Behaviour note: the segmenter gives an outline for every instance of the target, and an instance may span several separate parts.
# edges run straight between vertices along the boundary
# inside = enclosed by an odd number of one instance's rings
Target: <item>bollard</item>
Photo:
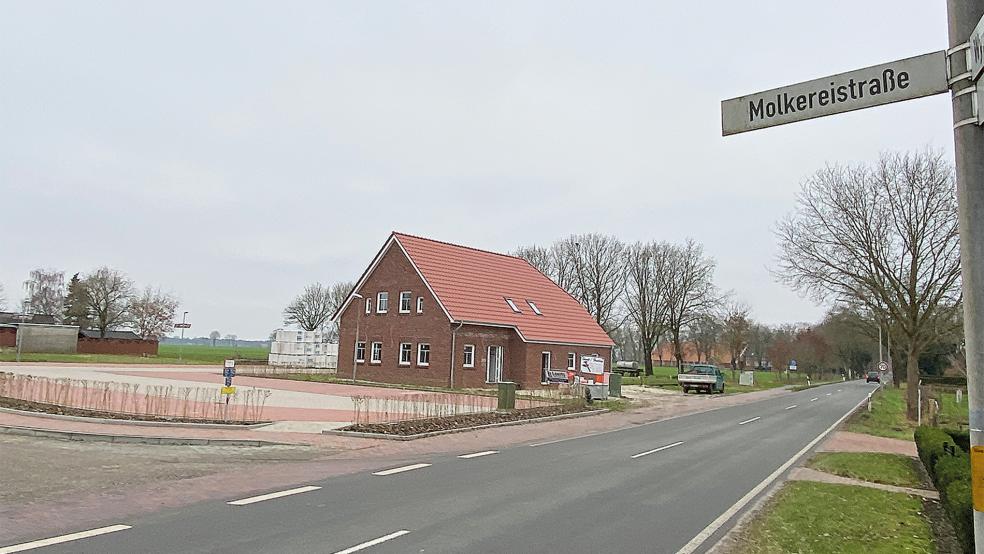
[[[613,373],[609,377],[609,396],[617,398],[621,398],[622,375]]]
[[[512,382],[500,382],[498,385],[498,398],[497,409],[501,411],[506,410],[515,410],[516,383]]]
[[[963,389],[957,389],[956,394],[956,404],[961,404],[963,391],[961,390]]]

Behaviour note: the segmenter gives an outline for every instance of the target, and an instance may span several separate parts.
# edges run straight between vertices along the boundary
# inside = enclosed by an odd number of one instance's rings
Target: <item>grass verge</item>
[[[923,484],[920,474],[916,467],[917,461],[907,456],[897,454],[879,453],[825,452],[818,454],[808,462],[807,466],[811,468],[840,476],[889,485],[919,488]]]
[[[895,388],[883,387],[871,397],[872,407],[870,412],[863,408],[856,413],[850,420],[846,428],[847,431],[903,440],[912,440],[915,428],[915,424],[906,418],[905,387]]]
[[[29,362],[80,363],[101,364],[162,364],[185,365],[203,365],[222,364],[225,359],[246,360],[265,363],[268,358],[269,349],[260,347],[241,347],[197,345],[187,345],[181,346],[165,344],[159,346],[158,356],[138,356],[103,354],[61,354],[39,353],[22,353],[20,361]],[[9,348],[0,350],[0,361],[11,362],[16,361],[17,357],[14,349]]]
[[[833,553],[856,552],[874,553],[935,552],[930,522],[922,515],[923,505],[918,497],[861,487],[803,481],[788,482],[752,521],[737,539],[738,543],[732,551],[746,553],[785,553],[792,552]]]

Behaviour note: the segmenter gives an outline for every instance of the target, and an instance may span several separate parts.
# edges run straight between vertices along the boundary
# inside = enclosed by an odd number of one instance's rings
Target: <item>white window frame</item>
[[[368,315],[372,313],[372,299],[370,298],[366,298],[365,301],[365,314]]]
[[[366,343],[365,341],[356,341],[356,363],[365,363]],[[361,358],[359,355],[360,345],[361,347]]]
[[[535,303],[531,300],[527,299],[526,301],[528,305],[529,305],[531,309],[536,315],[541,316],[543,315],[541,311]]]
[[[413,296],[411,291],[403,291],[400,293],[399,306],[399,314],[409,314],[411,309],[412,298]],[[406,302],[406,307],[404,310],[404,299]]]
[[[408,366],[412,365],[413,353],[413,347],[412,343],[405,342],[400,344],[400,351],[399,366]],[[404,359],[404,353],[408,354],[405,361]]]
[[[576,370],[577,364],[576,353],[570,352],[567,357],[568,363],[567,370]]]
[[[507,297],[504,297],[504,299],[507,304],[512,310],[515,313],[522,313],[522,312],[512,299]]]
[[[465,344],[463,352],[463,368],[475,368],[475,346],[471,344]],[[467,361],[469,353],[471,361]]]
[[[416,302],[416,313],[418,314],[422,314],[423,312],[423,304],[424,300],[423,296],[418,296]]]
[[[375,341],[371,343],[370,352],[370,364],[381,364],[382,360],[382,342]]]
[[[376,314],[386,314],[388,311],[388,292],[378,292],[376,300]]]
[[[541,351],[541,384],[548,384],[547,375],[547,370],[551,369],[552,361],[552,353],[549,351]],[[546,367],[544,367],[544,354],[546,358]]]
[[[417,354],[417,367],[428,367],[430,358],[430,343],[418,343]],[[422,360],[422,355],[426,350],[427,356],[427,362],[420,361]]]

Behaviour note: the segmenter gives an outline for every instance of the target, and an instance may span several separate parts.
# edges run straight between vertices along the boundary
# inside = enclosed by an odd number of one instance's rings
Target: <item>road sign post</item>
[[[728,135],[951,91],[962,275],[964,324],[967,364],[969,417],[976,552],[984,554],[984,125],[984,21],[984,0],[947,0],[949,49],[724,101],[722,105],[722,133]]]

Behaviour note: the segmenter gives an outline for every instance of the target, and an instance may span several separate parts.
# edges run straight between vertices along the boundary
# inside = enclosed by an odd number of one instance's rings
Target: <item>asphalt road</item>
[[[463,452],[459,455],[482,454],[468,458],[447,454],[407,460],[380,470],[423,464],[429,465],[381,476],[371,472],[309,482],[307,486],[321,488],[241,505],[230,505],[231,498],[119,521],[105,521],[105,526],[124,525],[128,528],[43,548],[42,552],[208,552],[443,553],[528,552],[676,552],[688,545],[698,553],[710,547],[734,522],[741,510],[728,517],[735,503],[757,491],[767,479],[856,406],[874,389],[856,381],[819,387],[766,400],[580,438],[503,449],[493,453]],[[703,533],[708,539],[698,546],[693,539]],[[706,528],[718,519],[716,533]]]

